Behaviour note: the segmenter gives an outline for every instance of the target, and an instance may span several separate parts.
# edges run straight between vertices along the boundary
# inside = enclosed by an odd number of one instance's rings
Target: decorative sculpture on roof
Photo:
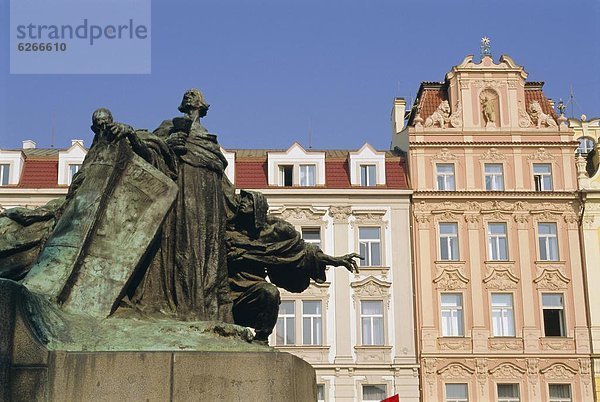
[[[538,101],[531,101],[529,109],[529,114],[531,119],[538,129],[542,127],[542,126],[547,127],[557,127],[556,121],[548,114],[544,113],[542,107]]]
[[[487,56],[491,56],[491,39],[486,36],[481,39],[480,51],[481,49],[481,56],[483,57]]]
[[[448,101],[444,99],[440,104],[436,110],[431,116],[427,117],[425,123],[425,127],[435,127],[436,125],[441,128],[445,128],[450,116],[450,107]]]
[[[497,99],[498,99],[497,95],[494,91],[490,90],[485,90],[481,92],[480,97],[481,107],[483,119],[485,123],[485,127],[496,127]]]

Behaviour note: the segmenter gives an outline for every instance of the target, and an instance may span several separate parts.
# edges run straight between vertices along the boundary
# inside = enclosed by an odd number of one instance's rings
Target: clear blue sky
[[[366,141],[381,149],[388,148],[390,140],[390,110],[394,96],[414,97],[421,81],[442,81],[446,72],[469,54],[479,54],[479,39],[485,35],[491,37],[494,60],[506,53],[525,68],[531,81],[545,81],[545,94],[554,99],[567,99],[572,85],[577,103],[574,115],[600,116],[600,1],[503,1],[311,0],[220,0],[204,1],[154,0],[152,6],[152,73],[148,75],[10,75],[8,55],[8,0],[0,0],[0,149],[20,147],[22,139],[34,139],[40,147],[50,147],[53,115],[57,147],[66,147],[72,138],[83,138],[89,146],[92,136],[89,129],[91,112],[101,106],[111,108],[116,119],[137,127],[153,129],[164,119],[178,115],[176,108],[185,89],[196,86],[203,91],[212,107],[204,123],[225,148],[288,148],[294,140],[308,146],[308,133],[311,129],[313,148],[358,148]]]

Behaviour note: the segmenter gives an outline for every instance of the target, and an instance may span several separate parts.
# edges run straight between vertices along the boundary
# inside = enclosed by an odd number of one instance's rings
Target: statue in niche
[[[488,90],[484,90],[480,95],[481,108],[483,117],[483,121],[485,122],[485,127],[496,127],[497,115],[496,117],[497,106],[497,102],[498,98],[494,91]]]

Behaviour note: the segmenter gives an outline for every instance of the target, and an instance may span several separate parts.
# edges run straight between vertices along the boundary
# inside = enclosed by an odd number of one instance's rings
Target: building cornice
[[[491,146],[508,148],[523,147],[538,147],[542,146],[544,147],[561,148],[569,146],[577,147],[580,143],[577,141],[570,140],[568,141],[553,142],[549,141],[476,141],[478,142],[470,141],[445,141],[409,142],[409,146],[416,147],[441,147],[439,146],[456,148],[469,147],[487,147]]]

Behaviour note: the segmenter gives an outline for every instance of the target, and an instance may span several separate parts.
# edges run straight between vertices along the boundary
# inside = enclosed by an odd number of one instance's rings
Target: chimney
[[[404,127],[404,122],[406,106],[406,102],[404,98],[395,98],[392,113],[392,124],[393,134],[396,134],[402,131]]]
[[[75,146],[73,145],[78,144],[83,147],[84,147],[84,141],[81,139],[72,139],[71,142],[71,146]]]
[[[32,140],[26,140],[22,141],[22,148],[25,149],[35,149],[36,147],[36,143]]]

